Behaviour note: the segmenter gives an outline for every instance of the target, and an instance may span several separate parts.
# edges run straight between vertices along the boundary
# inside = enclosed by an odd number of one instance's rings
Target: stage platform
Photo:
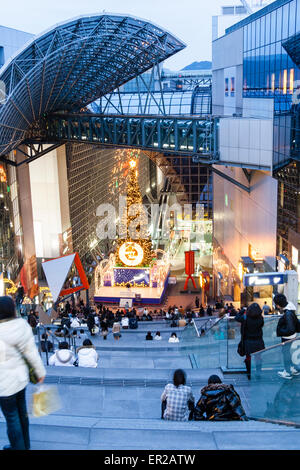
[[[157,287],[132,287],[128,290],[123,287],[114,286],[114,287],[105,286],[98,288],[98,289],[94,298],[94,302],[104,303],[108,303],[119,304],[121,299],[132,299],[132,303],[136,306],[141,305],[160,305],[163,301],[168,283],[167,281],[163,288]]]

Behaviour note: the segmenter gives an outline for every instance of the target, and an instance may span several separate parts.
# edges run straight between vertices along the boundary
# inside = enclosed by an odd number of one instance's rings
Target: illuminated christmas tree
[[[129,180],[127,188],[127,193],[126,206],[121,217],[119,229],[119,238],[117,242],[116,263],[119,266],[127,266],[132,267],[139,266],[144,267],[149,266],[153,258],[152,249],[152,243],[148,233],[148,220],[147,213],[142,204],[142,197],[138,182],[137,155],[131,154],[131,158],[129,162]]]

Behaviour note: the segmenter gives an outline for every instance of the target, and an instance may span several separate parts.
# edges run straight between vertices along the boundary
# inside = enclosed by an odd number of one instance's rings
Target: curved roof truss
[[[0,70],[0,78],[6,87],[6,99],[0,107],[0,155],[6,154],[20,144],[26,137],[30,129],[39,127],[39,120],[46,114],[59,111],[70,112],[77,112],[98,98],[108,93],[184,48],[185,44],[165,30],[144,20],[128,16],[112,14],[100,14],[102,15],[83,16],[56,26],[31,41]]]

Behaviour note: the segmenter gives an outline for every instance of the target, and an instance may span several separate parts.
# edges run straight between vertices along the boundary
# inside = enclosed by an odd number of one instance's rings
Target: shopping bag
[[[56,386],[50,386],[40,385],[37,389],[35,393],[33,393],[32,400],[32,413],[34,417],[39,417],[46,416],[53,413],[61,408],[61,401],[59,396],[58,391]]]

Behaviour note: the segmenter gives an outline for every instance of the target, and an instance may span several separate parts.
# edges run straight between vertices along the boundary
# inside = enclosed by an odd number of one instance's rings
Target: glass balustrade
[[[237,348],[241,338],[240,332],[241,328],[241,323],[237,322],[233,317],[225,317],[221,319],[212,319],[215,323],[210,325],[206,330],[204,335],[201,335],[201,327],[198,326],[198,333],[192,322],[182,331],[180,341],[180,348],[183,354],[189,354],[192,360],[194,367],[200,368],[221,367],[228,370],[245,370],[244,360],[245,358],[238,355]],[[266,348],[282,341],[276,335],[276,329],[279,316],[273,315],[264,318],[263,336]]]
[[[300,425],[300,335],[296,339],[267,348],[260,353],[256,353],[251,356],[251,380],[249,381],[250,391],[249,398],[250,416],[254,418]],[[286,378],[279,374],[285,369],[289,368],[290,377]]]

